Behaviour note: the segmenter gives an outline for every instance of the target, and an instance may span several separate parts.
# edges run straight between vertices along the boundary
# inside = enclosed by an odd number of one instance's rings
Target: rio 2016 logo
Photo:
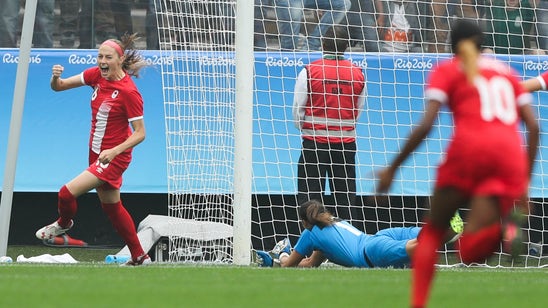
[[[524,64],[524,69],[528,71],[544,71],[548,70],[548,61],[536,62],[535,62],[531,60],[527,60]]]
[[[407,59],[399,58],[394,60],[394,68],[399,69],[431,69],[433,66],[433,60],[431,59],[426,60],[417,58],[411,58]]]
[[[360,60],[355,60],[351,58],[347,59],[352,62],[352,64],[356,65],[357,66],[362,68],[366,68],[368,67],[366,59],[364,58]]]
[[[75,54],[71,54],[68,59],[68,64],[91,65],[97,65],[97,59],[96,55],[92,54],[87,54],[81,55]],[[160,65],[165,64],[169,65],[173,64],[173,57],[164,57],[156,55],[151,56],[143,58],[145,62],[149,65]]]
[[[161,64],[172,65],[173,63],[173,57],[160,56],[156,55],[153,55],[149,57],[145,57],[144,59],[148,65],[163,65]]]
[[[71,54],[68,59],[68,63],[71,64],[78,64],[93,65],[97,64],[97,57],[91,54],[83,55]]]
[[[18,64],[19,62],[19,56],[11,54],[12,53],[6,53],[2,58],[2,62],[8,64]],[[29,57],[29,63],[34,64],[40,64],[42,61],[40,54],[37,54]]]
[[[202,66],[225,66],[229,65],[231,66],[235,65],[235,59],[220,56],[218,57],[210,57],[204,56],[198,58],[198,63]]]
[[[292,66],[300,67],[304,65],[302,58],[298,58],[294,59],[287,57],[277,58],[271,57],[267,57],[265,60],[265,65],[268,67],[294,67]]]

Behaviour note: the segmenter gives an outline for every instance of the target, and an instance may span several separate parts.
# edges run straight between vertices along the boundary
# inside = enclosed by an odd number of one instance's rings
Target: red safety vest
[[[357,117],[359,113],[358,106],[358,99],[365,86],[365,78],[361,68],[342,58],[326,58],[315,61],[306,66],[308,81],[308,99],[305,111],[304,121],[301,130],[302,137],[322,143],[345,143],[354,142],[356,137],[355,128]]]

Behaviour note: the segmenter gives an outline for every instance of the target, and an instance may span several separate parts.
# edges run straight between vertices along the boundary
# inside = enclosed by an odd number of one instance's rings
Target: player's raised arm
[[[522,82],[522,84],[527,91],[532,92],[536,91],[544,89],[543,88],[543,86],[541,82],[538,78],[539,77],[535,77],[526,80]]]
[[[544,72],[538,76],[532,78],[526,79],[527,80],[521,82],[521,84],[525,89],[526,90],[530,92],[533,92],[541,90],[547,90],[548,72],[548,71]]]
[[[61,91],[77,87],[84,85],[82,79],[81,74],[75,75],[65,79],[61,78],[61,74],[64,72],[64,67],[57,64],[52,67],[52,76],[50,81],[50,85],[53,91]]]

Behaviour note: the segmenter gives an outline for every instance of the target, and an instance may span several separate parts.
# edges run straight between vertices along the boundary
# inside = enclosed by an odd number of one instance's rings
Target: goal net
[[[507,14],[501,17],[504,1],[447,1],[337,1],[305,0],[303,10],[293,7],[297,1],[285,0],[195,0],[155,0],[162,62],[168,172],[169,215],[187,221],[208,223],[202,234],[191,236],[170,236],[169,261],[233,262],[234,240],[230,230],[238,225],[234,209],[250,208],[251,216],[250,249],[270,250],[278,241],[288,236],[294,245],[302,229],[297,216],[298,173],[297,168],[302,146],[301,132],[295,127],[292,112],[295,81],[305,65],[321,57],[319,40],[332,23],[347,29],[351,43],[344,56],[363,69],[367,88],[365,105],[356,125],[356,190],[349,195],[352,223],[369,235],[389,227],[420,226],[427,210],[436,169],[453,128],[449,113],[443,113],[428,138],[401,168],[387,196],[373,197],[376,172],[392,160],[412,128],[421,118],[424,108],[423,91],[428,72],[438,61],[449,57],[449,25],[452,19],[462,17],[477,20],[486,30],[486,45],[495,56],[509,63],[524,79],[536,76],[548,68],[543,27],[544,8],[533,9],[528,1],[521,1],[518,15]],[[547,266],[548,240],[548,207],[545,202],[544,172],[548,167],[544,147],[540,148],[531,184],[531,215],[524,227],[526,249],[519,260],[511,261],[509,256],[499,251],[483,265],[519,267]],[[239,159],[237,147],[238,106],[252,106],[252,142],[245,144],[252,152],[251,175],[235,178],[240,168],[234,166]],[[238,51],[252,50],[253,99],[237,102],[237,75],[250,73],[237,67],[235,59]],[[252,7],[254,14],[241,29],[253,29],[253,43],[239,46],[236,34],[237,6]],[[440,249],[440,265],[460,264],[460,259],[451,244]],[[234,200],[241,182],[251,187],[250,204],[239,204]],[[540,103],[547,98],[544,92],[535,93],[535,107],[543,127],[548,110]],[[326,185],[324,203],[337,210],[338,192]],[[517,29],[501,32],[503,25],[519,27],[523,32],[516,34]],[[543,132],[541,145],[546,136]]]

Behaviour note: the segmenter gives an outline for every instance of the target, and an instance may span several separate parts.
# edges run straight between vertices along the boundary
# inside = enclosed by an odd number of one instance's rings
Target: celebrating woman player
[[[52,67],[51,88],[56,91],[62,91],[86,85],[93,88],[91,99],[92,121],[89,143],[89,167],[62,187],[58,194],[58,205],[59,219],[37,231],[36,236],[40,239],[50,239],[63,234],[74,225],[73,219],[77,210],[77,197],[95,188],[102,207],[117,231],[129,248],[132,258],[125,264],[130,265],[139,265],[151,262],[149,257],[144,251],[137,236],[133,220],[121,202],[120,191],[123,173],[128,167],[131,161],[133,148],[145,139],[145,129],[143,117],[143,100],[131,77],[138,76],[139,70],[147,64],[134,47],[136,34],[123,36],[122,41],[111,39],[102,43],[98,49],[97,66],[85,70],[81,73],[67,78],[61,78],[64,68],[60,64]]]

